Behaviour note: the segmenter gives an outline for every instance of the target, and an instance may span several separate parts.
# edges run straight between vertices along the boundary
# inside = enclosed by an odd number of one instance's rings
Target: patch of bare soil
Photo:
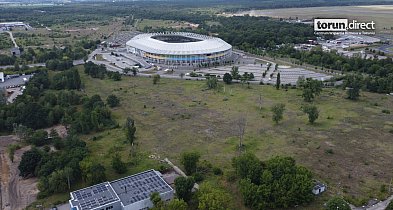
[[[7,146],[18,141],[18,137],[11,135],[9,136],[0,136],[0,162],[1,174],[0,178],[1,188],[1,209],[6,210],[19,210],[23,209],[36,200],[36,197],[39,191],[37,187],[38,180],[36,178],[22,179],[19,175],[18,165],[24,152],[30,149],[30,146],[24,147],[16,151],[14,155],[14,163],[9,159],[7,151]]]
[[[54,129],[58,134],[60,138],[65,138],[67,135],[67,128],[63,125],[56,125],[45,129],[43,130],[47,131],[49,134],[51,130]]]

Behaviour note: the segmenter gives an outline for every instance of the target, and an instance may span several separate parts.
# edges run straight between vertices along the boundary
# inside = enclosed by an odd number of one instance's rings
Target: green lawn
[[[298,163],[307,167],[313,172],[316,178],[328,184],[328,193],[304,209],[319,209],[329,196],[338,193],[342,193],[353,201],[375,197],[383,198],[387,194],[379,192],[382,184],[388,185],[392,175],[391,168],[385,166],[393,165],[393,134],[388,131],[393,131],[392,114],[382,114],[383,109],[393,110],[393,97],[383,95],[362,92],[360,100],[356,102],[345,99],[345,92],[340,89],[325,89],[315,102],[320,110],[320,116],[315,125],[308,124],[307,117],[300,109],[303,103],[300,89],[278,90],[271,86],[252,85],[250,89],[239,84],[227,85],[220,92],[205,90],[205,82],[168,79],[161,79],[159,85],[153,85],[152,78],[130,77],[122,77],[122,81],[92,79],[80,71],[87,95],[99,94],[104,101],[109,94],[116,94],[121,100],[121,106],[112,110],[115,119],[121,126],[129,115],[136,121],[138,150],[137,159],[129,156],[130,146],[124,141],[125,136],[121,128],[106,131],[82,137],[87,143],[93,158],[105,166],[107,175],[112,180],[125,175],[118,175],[110,168],[110,156],[115,151],[119,151],[129,166],[127,175],[151,168],[157,168],[160,163],[147,157],[151,154],[158,154],[162,158],[167,157],[176,164],[180,165],[179,160],[181,152],[193,150],[200,152],[203,158],[225,170],[231,169],[231,158],[237,155],[236,119],[240,116],[246,117],[247,121],[245,140],[246,151],[255,153],[262,161],[277,155],[293,156]],[[277,125],[272,122],[270,107],[276,103],[286,103],[285,119]],[[234,201],[239,200],[234,184],[224,183],[234,196]],[[259,110],[258,99],[262,94],[262,110]],[[98,137],[96,141],[92,140],[94,136]],[[238,202],[238,208],[244,209]]]

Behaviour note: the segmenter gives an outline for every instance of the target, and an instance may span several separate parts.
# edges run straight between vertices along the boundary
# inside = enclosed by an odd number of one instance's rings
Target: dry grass
[[[141,150],[150,153],[157,153],[179,163],[179,153],[190,150],[198,150],[203,158],[226,169],[230,168],[230,159],[235,156],[238,142],[234,130],[234,121],[240,114],[247,117],[247,125],[245,143],[247,151],[253,152],[263,160],[278,155],[286,155],[294,157],[299,163],[311,169],[317,178],[327,182],[331,193],[341,192],[354,199],[383,196],[379,191],[382,184],[387,184],[392,176],[389,166],[393,164],[393,147],[392,140],[393,134],[388,132],[392,127],[392,115],[384,114],[380,110],[393,108],[393,97],[363,92],[361,99],[356,102],[346,100],[344,91],[335,89],[325,89],[315,104],[320,108],[320,117],[315,125],[308,125],[306,116],[299,110],[303,102],[300,90],[278,91],[269,86],[254,86],[250,89],[237,85],[225,86],[226,92],[204,91],[204,82],[162,79],[159,85],[153,85],[152,79],[144,78],[123,77],[122,81],[99,80],[88,78],[82,73],[88,95],[99,94],[103,98],[112,93],[120,97],[122,106],[113,110],[116,119],[122,123],[128,115],[136,120],[138,141]],[[270,107],[278,102],[287,104],[284,120],[278,125],[274,125],[271,119]],[[115,130],[107,137],[120,142],[122,133]],[[263,100],[263,109],[259,111],[257,101],[261,92]]]

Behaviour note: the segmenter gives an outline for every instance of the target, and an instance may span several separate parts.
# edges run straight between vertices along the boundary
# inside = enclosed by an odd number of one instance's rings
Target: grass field
[[[144,19],[140,20],[138,19],[136,24],[137,30],[141,31],[146,27],[159,28],[176,28],[178,29],[183,28],[190,27],[190,23],[183,21],[162,20],[160,20]]]
[[[93,79],[85,75],[81,69],[80,73],[85,87],[84,91],[89,95],[99,94],[104,101],[109,94],[116,94],[121,100],[121,105],[111,110],[115,118],[121,126],[129,115],[136,121],[137,133],[137,158],[130,156],[130,147],[125,141],[125,135],[121,128],[101,132],[81,137],[87,142],[92,158],[105,166],[107,177],[111,180],[124,176],[116,174],[111,167],[111,155],[117,150],[128,164],[127,175],[151,168],[158,168],[160,163],[147,157],[153,153],[163,158],[167,157],[178,166],[180,154],[185,151],[198,151],[205,159],[227,171],[231,168],[231,159],[237,155],[238,138],[235,131],[236,121],[239,116],[245,116],[247,120],[245,143],[246,151],[254,153],[262,160],[278,155],[294,157],[298,163],[307,167],[312,171],[316,178],[328,184],[328,192],[316,200],[312,205],[301,208],[309,210],[322,209],[322,204],[333,194],[342,193],[352,202],[358,204],[371,198],[384,198],[388,193],[380,190],[383,185],[388,185],[393,175],[390,167],[393,163],[393,127],[392,114],[384,114],[381,110],[388,109],[393,112],[393,97],[379,94],[362,93],[359,101],[355,102],[345,99],[345,92],[340,89],[325,89],[315,103],[320,108],[320,116],[315,125],[307,124],[307,118],[300,109],[303,103],[300,89],[278,90],[271,86],[252,85],[250,89],[239,84],[227,85],[219,92],[206,90],[204,82],[167,79],[162,79],[158,85],[153,85],[151,78],[133,77],[124,77],[119,81]],[[272,122],[270,107],[276,103],[286,103],[285,119],[277,125]],[[231,192],[236,209],[244,209],[235,184],[227,183],[222,180],[219,182]],[[59,194],[44,200],[46,204],[68,198],[68,194]],[[262,110],[259,110],[258,102],[260,93],[262,97]],[[78,183],[73,189],[83,187],[82,183]]]
[[[376,25],[377,32],[381,32],[393,34],[393,21],[392,23],[393,15],[393,5],[371,5],[367,6],[341,6],[319,7],[297,8],[273,9],[245,11],[237,14],[248,14],[256,16],[268,16],[278,18],[287,18],[291,17],[293,18],[297,17],[300,19],[308,19],[320,17],[321,18],[344,18],[355,19],[359,21],[374,21]]]
[[[126,77],[120,82],[93,79],[83,76],[87,95],[98,94],[103,98],[112,93],[120,97],[122,106],[113,110],[116,120],[121,123],[129,116],[136,120],[138,142],[140,149],[148,154],[156,153],[163,157],[167,157],[179,164],[179,153],[190,150],[198,150],[203,158],[226,169],[230,169],[230,160],[237,154],[236,150],[238,142],[234,129],[236,119],[241,115],[246,117],[247,121],[245,144],[247,152],[253,152],[263,160],[277,155],[291,155],[301,164],[311,169],[317,178],[327,182],[331,193],[342,193],[354,199],[362,199],[387,196],[380,189],[382,185],[388,185],[393,175],[389,166],[393,164],[393,136],[392,132],[393,128],[392,115],[382,113],[382,109],[393,109],[393,97],[363,92],[361,99],[356,102],[345,99],[345,92],[337,89],[325,89],[315,104],[320,108],[320,117],[315,125],[308,124],[306,116],[299,110],[303,103],[300,90],[276,90],[270,86],[254,86],[250,89],[237,85],[225,86],[225,92],[204,91],[204,82],[161,79],[160,85],[153,85],[151,79]],[[270,107],[278,102],[286,104],[285,118],[282,123],[275,126],[271,119]],[[109,140],[119,143],[124,135],[120,129],[102,133],[103,148],[97,150],[110,148],[105,141]],[[263,100],[262,111],[258,108],[259,93]],[[106,151],[95,154],[98,158],[105,155]],[[99,147],[95,142],[89,147]]]
[[[114,33],[123,29],[124,26],[121,19],[117,20],[118,19],[105,22],[99,22],[95,21],[85,22],[76,22],[71,24],[57,25],[52,26],[49,30],[45,28],[35,28],[32,30],[21,30],[16,29],[13,31],[16,41],[19,46],[36,48],[37,47],[52,48],[54,45],[59,46],[68,45],[72,45],[84,39],[95,40],[104,40],[105,37],[108,37]]]

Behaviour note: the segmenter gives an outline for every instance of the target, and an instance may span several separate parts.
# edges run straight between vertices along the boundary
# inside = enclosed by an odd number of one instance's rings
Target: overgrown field
[[[124,77],[119,81],[92,79],[80,71],[87,95],[99,94],[104,100],[109,94],[116,94],[121,100],[121,106],[113,110],[116,119],[121,125],[129,115],[136,121],[138,150],[145,156],[156,153],[162,157],[167,157],[179,165],[180,152],[195,150],[202,154],[202,158],[226,169],[230,169],[231,158],[237,155],[236,120],[241,116],[246,117],[247,123],[245,139],[246,151],[254,153],[262,160],[278,155],[294,157],[299,163],[311,169],[317,178],[327,183],[331,194],[342,193],[354,202],[373,197],[383,198],[386,194],[386,187],[393,175],[390,167],[393,163],[393,115],[381,112],[393,108],[393,97],[379,94],[362,93],[360,100],[355,102],[345,99],[345,92],[340,89],[325,89],[315,102],[321,113],[315,125],[308,124],[307,117],[300,109],[303,103],[300,89],[277,90],[273,87],[252,85],[250,89],[239,84],[226,85],[220,92],[205,90],[205,83],[200,81],[191,81],[162,79],[158,85],[153,85],[152,78]],[[94,157],[105,164],[110,178],[114,174],[105,156],[113,150],[124,149],[124,156],[128,152],[123,144],[124,134],[121,128],[96,134],[99,139],[88,143]],[[277,125],[272,122],[270,107],[276,103],[286,103],[286,109],[283,121]],[[262,99],[262,110],[258,109],[260,94]],[[146,164],[137,169],[150,166]]]
[[[13,44],[8,34],[6,33],[0,33],[0,50],[4,50],[3,49],[7,50],[12,47],[13,47]]]

